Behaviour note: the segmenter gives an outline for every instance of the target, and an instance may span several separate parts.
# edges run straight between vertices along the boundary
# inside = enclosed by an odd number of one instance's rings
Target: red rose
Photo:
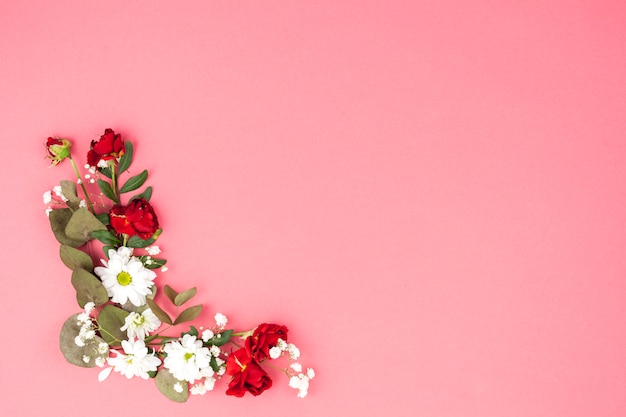
[[[91,148],[87,156],[87,161],[90,166],[97,166],[101,160],[109,160],[118,158],[124,154],[125,146],[120,134],[116,134],[112,129],[106,129],[104,133],[98,141],[91,141]]]
[[[269,350],[276,345],[279,338],[286,342],[288,330],[284,325],[262,323],[256,328],[252,335],[245,339],[245,346],[251,356],[256,360],[260,362],[269,357]]]
[[[248,353],[247,349],[243,348],[230,354],[227,360],[226,369],[226,373],[233,376],[229,384],[226,394],[238,397],[243,397],[246,391],[250,392],[254,396],[260,395],[264,390],[269,389],[272,385],[272,381],[270,377],[252,357]]]
[[[127,206],[116,205],[111,208],[110,213],[110,224],[117,234],[125,234],[129,236],[136,235],[142,239],[148,239],[158,230],[159,226],[158,219],[150,203],[145,198],[133,199]]]
[[[70,150],[71,144],[70,140],[49,137],[47,137],[46,147],[48,151],[48,156],[52,161],[52,165],[54,166],[70,156]]]

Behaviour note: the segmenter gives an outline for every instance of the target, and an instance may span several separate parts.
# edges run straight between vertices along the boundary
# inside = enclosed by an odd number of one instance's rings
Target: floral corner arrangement
[[[153,190],[151,186],[144,187],[148,177],[147,169],[132,177],[128,172],[133,160],[133,144],[111,129],[106,129],[97,141],[92,139],[82,174],[71,154],[71,140],[49,137],[46,142],[47,156],[55,167],[67,159],[72,166],[77,179],[66,180],[44,193],[43,197],[53,234],[60,244],[60,259],[71,271],[71,281],[81,311],[71,316],[62,326],[60,334],[60,348],[68,363],[87,368],[100,367],[98,379],[103,382],[113,372],[118,372],[128,378],[154,379],[158,390],[172,401],[185,402],[190,395],[202,395],[212,390],[222,377],[229,378],[226,395],[242,397],[247,393],[257,396],[272,386],[273,381],[267,370],[285,373],[289,386],[297,390],[297,397],[306,397],[310,380],[316,376],[312,368],[304,368],[299,361],[300,351],[289,339],[287,326],[263,322],[253,329],[238,331],[228,328],[228,318],[219,312],[215,314],[213,323],[205,327],[187,324],[200,316],[203,305],[186,306],[197,293],[196,287],[179,291],[166,284],[162,286],[166,306],[155,303],[157,276],[167,270],[166,261],[155,243],[162,232],[156,211],[150,202]],[[94,260],[100,252],[102,257],[97,264]]]

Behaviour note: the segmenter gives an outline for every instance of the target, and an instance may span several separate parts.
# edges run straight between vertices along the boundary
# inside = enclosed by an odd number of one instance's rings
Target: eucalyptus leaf
[[[80,203],[80,199],[77,194],[76,182],[65,180],[61,180],[61,191],[64,197],[67,199],[66,204],[74,210],[78,208]]]
[[[73,214],[73,210],[67,208],[53,210],[49,215],[49,219],[53,233],[59,243],[73,247],[78,247],[83,245],[88,240],[80,239],[75,239],[71,238],[66,235],[66,228]]]
[[[191,321],[197,318],[200,314],[202,310],[203,305],[195,305],[197,306],[190,307],[184,310],[175,320],[173,324],[177,325],[181,323]]]
[[[127,170],[131,164],[132,163],[133,153],[133,146],[131,142],[127,140],[125,144],[125,151],[123,155],[121,156],[118,168],[118,173],[120,174]]]
[[[83,269],[74,269],[72,275],[71,282],[77,293],[77,301],[82,309],[87,302],[92,301],[97,306],[105,304],[109,299],[107,291],[99,279],[94,275]]]
[[[66,234],[70,239],[87,241],[91,239],[92,232],[99,230],[106,230],[106,228],[87,208],[80,208],[74,212],[67,224],[65,231]]]
[[[146,298],[146,303],[161,322],[172,325],[173,323],[171,319],[167,313],[151,299],[150,298]]]
[[[130,199],[131,201],[137,199],[143,198],[148,201],[150,200],[152,195],[152,191],[153,191],[151,186],[148,186],[142,193],[134,196]]]
[[[62,261],[66,266],[72,270],[79,269],[83,269],[89,271],[93,270],[94,266],[91,257],[86,253],[82,251],[67,245],[61,245],[60,250],[60,257]]]
[[[128,179],[124,185],[120,188],[120,193],[124,193],[132,191],[137,189],[143,185],[146,180],[148,176],[148,171],[144,170],[139,174]]]
[[[92,368],[97,366],[95,362],[98,357],[104,360],[109,356],[109,348],[99,350],[100,344],[105,342],[102,338],[96,336],[92,339],[85,341],[85,346],[78,346],[75,341],[80,332],[80,327],[78,324],[78,313],[68,319],[63,325],[60,333],[59,342],[60,349],[63,355],[68,362],[74,365],[86,368]]]
[[[105,196],[114,202],[117,202],[117,198],[114,191],[109,183],[103,180],[99,179],[97,183],[100,189]]]
[[[176,402],[186,402],[189,396],[189,386],[187,381],[181,381],[176,379],[166,368],[162,368],[158,373],[155,379],[155,382],[159,391],[169,399]],[[173,386],[177,385],[183,390],[179,393]]]
[[[176,296],[173,303],[177,306],[181,306],[192,298],[196,295],[197,291],[196,287],[193,287],[193,288],[186,290],[182,292]]]
[[[120,329],[125,325],[125,320],[129,313],[129,312],[112,305],[106,305],[100,312],[98,316],[98,322],[101,328],[101,336],[107,343],[120,345],[121,341],[127,339],[127,332]]]
[[[177,292],[172,288],[168,285],[166,284],[163,289],[166,296],[174,305],[175,301],[175,299],[178,295],[178,292]]]

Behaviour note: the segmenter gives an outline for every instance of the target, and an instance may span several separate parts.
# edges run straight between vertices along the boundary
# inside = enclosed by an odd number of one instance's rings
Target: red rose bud
[[[91,141],[91,148],[87,155],[87,161],[90,166],[97,166],[102,161],[106,161],[119,158],[124,154],[125,148],[125,144],[121,137],[121,134],[117,134],[111,129],[106,129],[104,133],[98,141]]]
[[[46,145],[48,152],[48,156],[52,161],[52,166],[55,166],[70,156],[70,151],[71,143],[69,140],[56,138],[48,137]]]
[[[137,235],[140,238],[145,240],[153,236],[159,228],[158,219],[154,210],[148,201],[143,198],[133,200],[126,206],[116,205],[111,208],[110,213],[110,224],[117,234],[125,234],[129,236]]]
[[[269,357],[269,350],[273,347],[277,345],[279,338],[286,342],[287,342],[288,332],[287,326],[263,323],[256,328],[252,335],[245,339],[245,346],[251,356],[256,360],[260,362]]]
[[[272,381],[269,376],[254,359],[250,356],[245,348],[242,348],[229,355],[226,366],[226,373],[233,376],[229,384],[226,394],[238,397],[242,397],[246,392],[250,392],[254,396],[260,395],[264,390],[269,389],[272,385]]]

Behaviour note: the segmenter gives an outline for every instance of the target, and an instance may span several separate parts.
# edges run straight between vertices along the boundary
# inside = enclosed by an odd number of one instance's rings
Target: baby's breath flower
[[[201,335],[203,341],[206,342],[212,338],[214,337],[214,333],[209,329],[207,329],[203,331]]]
[[[183,388],[180,382],[176,382],[173,387],[173,388],[176,392],[181,393],[183,392]]]
[[[214,318],[218,327],[222,328],[225,327],[228,321],[227,317],[221,313],[216,313],[215,317]]]
[[[44,204],[48,204],[52,202],[52,195],[51,191],[45,191],[43,195],[43,200]]]
[[[155,256],[161,253],[159,246],[154,245],[156,246],[151,246],[146,248],[147,253],[152,256]]]
[[[273,346],[275,347],[270,348],[269,353],[270,358],[272,359],[276,359],[280,357],[282,353],[281,349],[277,346]]]

